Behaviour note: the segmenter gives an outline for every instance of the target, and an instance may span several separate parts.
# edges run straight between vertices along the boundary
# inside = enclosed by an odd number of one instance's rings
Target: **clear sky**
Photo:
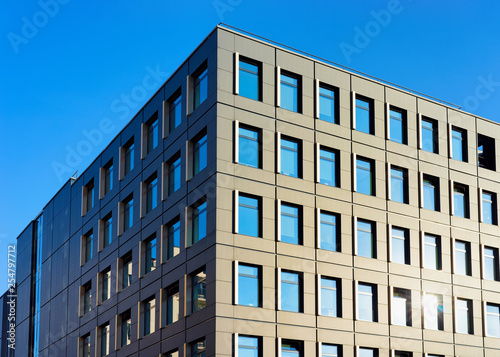
[[[7,248],[76,170],[83,172],[87,167],[146,101],[220,21],[372,75],[462,106],[469,112],[500,122],[500,1],[428,0],[339,1],[253,0],[114,1],[41,0],[5,3],[0,19],[0,292],[7,287]],[[102,125],[104,119],[109,119],[112,128],[76,158],[67,153],[76,150],[88,133]]]

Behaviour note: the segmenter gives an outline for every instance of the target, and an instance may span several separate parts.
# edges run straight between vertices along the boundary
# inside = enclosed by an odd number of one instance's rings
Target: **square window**
[[[340,345],[326,344],[321,344],[321,356],[319,357],[341,357],[342,355],[342,346]]]
[[[406,326],[411,326],[412,324],[411,292],[410,290],[397,288],[393,288],[391,310],[391,324],[395,325]]]
[[[424,257],[424,268],[435,270],[442,270],[441,247],[441,240],[439,236],[428,234],[424,234],[424,244],[423,242],[424,249],[423,253]]]
[[[456,160],[460,161],[467,162],[467,134],[466,130],[452,126],[451,131],[451,157]]]
[[[124,200],[122,206],[123,222],[122,231],[124,232],[131,228],[133,224],[133,208],[134,204],[133,199],[133,195],[131,194]]]
[[[295,74],[288,72],[282,70],[280,76],[280,107],[284,109],[299,113],[301,112],[301,97],[302,93],[301,82],[301,77]]]
[[[390,261],[394,263],[405,264],[410,265],[410,251],[409,230],[404,228],[396,227],[391,227],[391,250]]]
[[[499,280],[499,255],[498,248],[488,247],[483,247],[483,279],[497,281]]]
[[[158,203],[158,181],[156,172],[148,178],[145,182],[145,212],[146,214],[153,210],[153,209],[157,207]]]
[[[282,269],[280,277],[280,295],[281,297],[280,302],[281,306],[280,310],[286,311],[299,312],[303,312],[303,302],[302,295],[303,287],[302,278],[301,274],[296,272],[283,270]]]
[[[377,289],[376,285],[369,284],[365,283],[357,283],[357,320],[369,321],[373,322],[377,322],[378,319],[377,314]]]
[[[409,204],[408,195],[408,189],[409,185],[408,178],[408,170],[404,168],[401,168],[390,164],[390,199],[395,202]]]
[[[261,63],[239,56],[238,70],[239,80],[238,94],[244,97],[246,97],[257,101],[261,101],[261,84],[262,80],[261,71]]]
[[[206,342],[204,338],[199,340],[198,340],[190,344],[191,348],[191,352],[190,357],[205,357],[206,355]]]
[[[280,164],[281,168],[280,173],[289,176],[299,178],[302,176],[301,163],[301,145],[299,141],[289,138],[285,137],[281,137],[280,148],[280,152],[281,160]]]
[[[100,352],[101,350],[100,356],[105,356],[109,354],[110,336],[110,328],[109,323],[107,323],[99,327],[100,335],[100,341],[101,347]]]
[[[193,313],[202,309],[205,308],[207,303],[206,298],[206,271],[205,266],[198,271],[191,275],[191,294],[192,292],[191,301],[192,301],[191,310]]]
[[[422,118],[421,123],[421,149],[429,152],[439,154],[438,145],[438,138],[439,140],[438,131],[438,125],[437,121],[429,118]]]
[[[134,156],[135,152],[134,139],[132,138],[124,145],[123,150],[123,164],[124,169],[123,176],[124,176],[130,172],[134,167]]]
[[[281,348],[281,357],[302,357],[303,355],[303,349],[302,342],[298,341],[290,340],[282,340],[280,348]]]
[[[146,155],[153,151],[157,147],[159,143],[159,127],[158,112],[156,112],[148,121],[145,125]]]
[[[321,283],[320,290],[321,288],[320,295],[320,311],[322,316],[341,317],[341,306],[342,294],[340,293],[341,285],[340,280],[335,278],[325,277],[321,276],[320,283]]]
[[[103,192],[102,196],[106,195],[108,193],[112,190],[113,186],[113,173],[114,169],[113,164],[113,160],[110,160],[103,168],[102,176],[101,178],[103,181]]]
[[[259,337],[239,335],[237,338],[238,356],[245,357],[258,357],[262,356],[262,349],[261,340]]]
[[[155,332],[156,306],[156,302],[154,295],[142,302],[143,314],[143,336],[146,336],[154,332]]]
[[[168,223],[165,227],[166,233],[164,237],[166,236],[166,241],[163,245],[164,253],[163,251],[164,260],[166,261],[172,258],[180,253],[180,235],[181,237],[180,228],[180,218],[176,217],[175,219]]]
[[[456,183],[453,183],[453,210],[454,216],[465,218],[469,218],[469,201],[468,186]]]
[[[286,203],[281,203],[280,208],[281,213],[280,216],[281,223],[280,232],[281,230],[280,240],[281,242],[299,245],[303,244],[302,243],[302,208],[298,206]]]
[[[143,267],[144,275],[156,269],[157,261],[157,254],[156,250],[157,248],[156,244],[157,242],[155,233],[147,239],[143,242],[143,251],[144,265]]]
[[[424,329],[439,330],[444,330],[443,317],[443,300],[442,295],[430,294],[425,294],[423,300]]]
[[[171,158],[167,164],[168,168],[168,195],[170,196],[180,188],[181,184],[181,157],[179,152],[172,158]]]
[[[487,169],[495,171],[496,169],[496,162],[495,155],[496,157],[495,146],[495,139],[484,135],[478,134],[478,166]]]
[[[406,111],[402,109],[396,107],[390,106],[389,113],[389,139],[394,142],[406,145],[407,143],[407,120]]]
[[[361,132],[373,135],[375,134],[374,121],[374,105],[373,100],[362,96],[356,95],[355,104],[356,104],[355,113],[355,129]]]
[[[261,298],[261,269],[256,266],[244,264],[237,264],[237,277],[238,281],[237,288],[237,304],[240,305],[256,307],[262,307]]]
[[[193,176],[197,174],[207,167],[208,154],[207,149],[207,136],[206,132],[204,132],[193,140]]]
[[[131,343],[131,312],[132,311],[128,310],[121,314],[119,318],[120,322],[119,327],[120,327],[121,341],[121,347],[128,345]]]
[[[473,334],[473,319],[472,300],[458,298],[455,302],[455,332],[465,334]]]
[[[93,231],[92,229],[86,233],[82,238],[83,242],[84,256],[84,261],[85,263],[92,259],[93,255],[93,249],[94,240]]]
[[[94,206],[94,180],[92,179],[84,186],[83,193],[83,198],[84,215],[91,210]]]
[[[111,294],[111,270],[109,266],[108,268],[103,271],[100,275],[101,281],[101,303],[104,302],[110,298]]]
[[[365,220],[357,219],[356,222],[356,255],[358,256],[370,258],[377,258],[376,249],[376,237],[375,230],[376,226],[375,222]]]
[[[207,99],[208,95],[208,70],[206,62],[193,74],[193,88],[194,98],[193,109],[197,108]]]
[[[338,214],[328,212],[324,211],[320,211],[319,214],[320,215],[319,234],[320,237],[319,242],[320,246],[317,248],[321,249],[339,252],[341,251],[340,226],[340,218]]]
[[[481,198],[482,204],[481,211],[482,217],[482,223],[497,225],[497,213],[496,194],[492,192],[481,190]]]
[[[322,83],[320,83],[319,88],[319,119],[335,124],[339,124],[338,105],[338,88],[333,87]]]
[[[207,234],[207,202],[204,197],[204,199],[195,204],[192,208],[192,245],[204,238]]]
[[[363,194],[375,196],[375,164],[373,160],[368,159],[360,157],[356,157],[356,170],[355,191]]]
[[[168,101],[169,107],[169,133],[170,133],[181,124],[182,120],[182,95],[180,89],[172,95]]]
[[[122,289],[126,288],[132,284],[132,252],[128,252],[121,258],[122,274],[121,279],[122,277],[122,283],[121,285]]]
[[[261,158],[262,153],[261,142],[261,130],[242,125],[239,125],[238,130],[238,163],[247,166],[257,168],[262,168],[261,163],[262,159]]]
[[[488,303],[486,305],[486,336],[491,337],[500,337],[500,305],[496,304]]]
[[[320,147],[319,160],[319,177],[319,183],[335,187],[339,187],[339,177],[340,167],[338,157],[339,159],[339,154],[337,150],[335,150],[323,147]]]
[[[255,237],[261,237],[261,218],[262,214],[261,207],[261,198],[253,196],[239,193],[238,198],[238,233]]]
[[[454,250],[454,274],[466,275],[471,276],[471,254],[470,243],[462,241],[456,240]]]
[[[179,320],[180,316],[180,311],[179,286],[178,282],[164,289],[164,293],[165,299],[164,297],[162,313],[164,315],[162,318],[163,322],[163,326],[171,324]]]
[[[423,200],[423,208],[430,210],[438,211],[440,210],[439,193],[439,178],[428,175],[423,175],[422,182],[422,188],[423,192],[422,196]]]
[[[102,244],[102,248],[104,248],[110,245],[113,239],[113,223],[112,214],[110,213],[104,217],[101,221],[101,227],[102,231],[101,238]]]

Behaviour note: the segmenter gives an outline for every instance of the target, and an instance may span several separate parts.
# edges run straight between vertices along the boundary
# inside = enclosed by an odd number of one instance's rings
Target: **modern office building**
[[[18,238],[17,309],[17,356],[211,356],[266,357],[270,356],[421,357],[491,357],[500,355],[500,294],[498,200],[500,189],[500,126],[437,100],[355,72],[225,26],[217,26],[109,145],[79,177],[69,180]]]

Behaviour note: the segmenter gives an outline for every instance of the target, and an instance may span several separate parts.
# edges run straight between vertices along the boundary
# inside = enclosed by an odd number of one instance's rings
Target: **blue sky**
[[[86,168],[145,102],[220,21],[372,75],[462,106],[469,112],[500,122],[500,23],[498,19],[500,3],[492,1],[412,1],[408,0],[372,1],[289,1],[233,0],[90,2],[71,0],[10,2],[0,15],[0,217],[0,291],[5,290],[7,277],[7,248],[75,171],[83,172]],[[106,132],[83,151],[78,159],[67,155],[92,132],[105,125]]]

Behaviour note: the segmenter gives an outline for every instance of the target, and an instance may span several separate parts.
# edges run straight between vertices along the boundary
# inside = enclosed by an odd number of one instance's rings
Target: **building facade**
[[[69,180],[18,238],[17,310],[17,356],[246,356],[468,357],[500,355],[500,310],[499,233],[497,196],[500,192],[500,172],[496,164],[500,137],[499,124],[464,112],[455,107],[352,72],[220,25],[208,36],[80,177]]]

